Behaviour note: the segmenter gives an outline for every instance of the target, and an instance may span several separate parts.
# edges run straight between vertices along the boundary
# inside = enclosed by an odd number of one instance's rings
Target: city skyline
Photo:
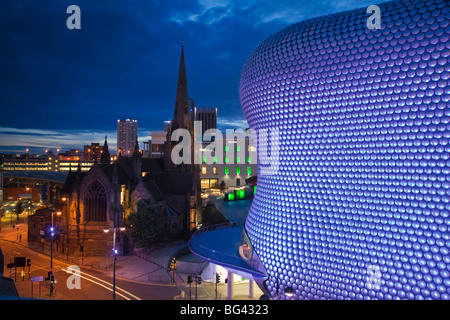
[[[151,132],[162,130],[164,121],[172,117],[175,98],[175,88],[181,44],[184,42],[190,99],[194,99],[197,107],[218,108],[218,129],[235,129],[248,127],[243,115],[238,95],[239,77],[244,62],[259,43],[272,33],[295,22],[331,13],[362,7],[370,3],[365,1],[332,1],[311,3],[307,1],[282,1],[275,3],[260,1],[241,3],[229,0],[215,1],[200,0],[187,3],[173,0],[129,3],[108,2],[108,6],[84,1],[63,1],[42,3],[5,1],[1,4],[0,35],[4,49],[0,51],[2,74],[0,85],[1,116],[0,123],[0,153],[24,153],[27,147],[31,153],[40,153],[44,150],[67,150],[81,147],[92,142],[103,142],[106,134],[111,142],[111,151],[115,152],[116,119],[133,118],[140,122],[138,133],[140,142],[147,140]],[[66,27],[67,7],[72,4],[79,5],[81,12],[81,30],[70,30]]]

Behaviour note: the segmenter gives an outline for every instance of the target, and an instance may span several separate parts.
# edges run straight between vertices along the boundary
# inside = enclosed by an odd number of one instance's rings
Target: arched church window
[[[107,215],[107,196],[104,188],[98,181],[94,181],[89,187],[86,193],[84,201],[85,221],[106,221]]]

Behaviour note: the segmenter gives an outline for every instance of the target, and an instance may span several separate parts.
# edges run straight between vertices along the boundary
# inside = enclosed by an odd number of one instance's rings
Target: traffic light
[[[173,258],[170,263],[169,270],[170,271],[171,271],[175,270],[176,264],[176,260],[177,259]]]
[[[55,276],[56,275],[52,274],[50,276],[50,282],[51,284],[55,284],[56,283]]]
[[[192,277],[190,274],[187,278],[187,283],[189,284],[193,282]]]
[[[220,283],[220,276],[217,272],[216,275],[216,283]]]
[[[202,279],[199,275],[197,279],[197,284],[200,285],[202,281]]]

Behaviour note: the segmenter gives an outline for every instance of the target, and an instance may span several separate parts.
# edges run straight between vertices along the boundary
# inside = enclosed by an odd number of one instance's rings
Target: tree
[[[128,218],[129,223],[131,227],[131,235],[135,242],[137,247],[144,247],[149,246],[153,243],[163,240],[166,234],[165,230],[160,226],[161,216],[159,212],[154,208],[150,200],[144,199],[138,200],[136,212],[132,212]]]
[[[17,216],[17,221],[19,221],[19,216],[23,211],[24,210],[23,205],[21,200],[17,202],[16,207],[16,212],[15,212]]]
[[[203,207],[202,216],[202,224],[204,227],[218,224],[227,223],[230,221],[224,216],[220,210],[216,208],[215,204],[211,203],[208,203],[207,205]]]

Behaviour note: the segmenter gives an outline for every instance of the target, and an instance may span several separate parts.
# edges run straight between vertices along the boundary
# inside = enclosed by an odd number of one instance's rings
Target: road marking
[[[80,273],[81,278],[82,278],[98,285],[112,292],[113,292],[112,284],[104,280],[94,276],[85,272]],[[121,288],[116,286],[116,294],[122,297],[127,300],[131,300],[131,299],[117,291],[121,291],[126,294],[137,300],[141,300],[140,298],[125,290]],[[61,270],[67,272],[67,269],[62,268]],[[94,279],[92,279],[88,277],[92,277]],[[112,286],[108,287],[105,285]],[[106,285],[103,284],[101,283],[105,283]]]

